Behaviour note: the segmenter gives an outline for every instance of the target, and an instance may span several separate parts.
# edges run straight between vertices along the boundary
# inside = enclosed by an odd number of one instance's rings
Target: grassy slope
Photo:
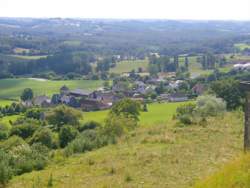
[[[197,188],[249,188],[250,186],[250,176],[249,172],[250,166],[250,155],[246,154],[239,157],[239,158],[228,164],[221,170],[215,174],[197,183],[194,187]]]
[[[113,68],[109,71],[112,73],[116,73],[118,74],[125,73],[129,72],[133,70],[137,71],[140,66],[144,71],[147,71],[148,63],[149,63],[148,60],[131,60],[129,61],[122,61],[118,63],[117,63],[116,67]]]
[[[203,127],[196,125],[181,128],[174,126],[175,122],[171,120],[167,123],[142,125],[126,138],[121,138],[120,142],[116,145],[111,145],[98,150],[74,156],[68,159],[58,159],[45,170],[30,173],[14,178],[9,185],[9,187],[27,188],[32,187],[46,187],[49,178],[52,173],[54,187],[62,188],[85,187],[154,187],[183,188],[192,186],[197,179],[208,176],[220,168],[224,163],[233,158],[242,148],[242,114],[236,113],[227,113],[224,118],[210,119],[207,126]],[[147,118],[152,119],[155,116],[153,110],[149,110]],[[160,109],[158,113],[162,113]],[[146,118],[145,114],[143,118]],[[165,117],[171,117],[166,115]]]
[[[89,90],[93,90],[101,86],[102,82],[101,81],[81,80],[77,80],[57,81],[46,81],[44,82],[22,78],[20,79],[0,79],[0,86],[1,90],[0,94],[0,98],[9,98],[18,99],[24,88],[32,88],[36,96],[37,95],[41,95],[45,94],[47,95],[51,95],[54,93],[58,93],[60,88],[64,85],[66,85],[71,89],[81,88],[84,89]]]

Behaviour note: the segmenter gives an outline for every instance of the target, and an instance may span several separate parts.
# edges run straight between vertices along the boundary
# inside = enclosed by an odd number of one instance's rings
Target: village
[[[26,107],[31,107],[36,106],[45,108],[55,106],[62,104],[85,111],[90,111],[103,110],[111,108],[113,104],[120,100],[124,98],[129,98],[135,101],[139,101],[143,104],[153,102],[181,102],[190,100],[193,97],[190,97],[190,91],[192,94],[192,96],[196,96],[201,95],[204,91],[204,86],[198,83],[191,88],[189,93],[180,89],[183,85],[187,85],[185,80],[174,80],[176,79],[169,80],[163,77],[153,78],[148,79],[145,81],[137,79],[129,81],[123,77],[119,77],[121,78],[114,80],[111,87],[102,87],[96,90],[92,91],[85,90],[77,88],[72,90],[65,85],[62,86],[58,92],[59,93],[54,93],[51,97],[44,95],[35,96],[34,98],[30,100],[22,101],[21,104]]]

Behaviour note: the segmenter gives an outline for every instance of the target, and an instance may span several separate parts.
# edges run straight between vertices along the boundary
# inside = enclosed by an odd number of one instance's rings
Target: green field
[[[142,68],[144,72],[147,72],[147,70],[149,62],[148,60],[127,60],[129,61],[124,61],[118,62],[116,66],[109,71],[112,73],[116,73],[118,74],[131,72],[133,70],[138,71],[138,68]]]
[[[131,132],[128,136],[120,138],[119,144],[114,145],[110,145],[94,151],[76,155],[69,158],[55,157],[54,161],[45,170],[28,173],[13,178],[8,187],[19,188],[46,187],[50,176],[53,175],[53,187],[57,188],[66,187],[64,188],[76,187],[80,188],[87,187],[147,187],[186,188],[193,186],[197,181],[212,174],[221,168],[226,163],[234,158],[242,149],[242,142],[243,114],[238,112],[233,112],[227,113],[224,117],[212,118],[208,120],[207,126],[194,125],[185,127],[178,127],[171,118],[175,111],[176,103],[169,104],[153,104],[149,106],[149,112],[141,114],[141,121],[150,124],[144,127],[143,122],[135,131]],[[84,114],[86,118],[101,121],[105,116],[105,112],[93,112]]]
[[[0,94],[0,98],[3,99],[19,99],[20,96],[24,88],[32,88],[34,92],[35,95],[46,95],[50,96],[54,93],[58,93],[60,88],[64,85],[68,86],[71,89],[82,88],[80,89],[92,90],[97,89],[97,88],[102,86],[102,81],[82,80],[77,80],[49,81],[51,80],[43,81],[39,81],[32,79],[24,78],[21,78],[17,79],[0,79],[0,87],[1,89]]]
[[[242,43],[238,43],[234,45],[236,48],[242,51],[248,48],[250,49],[250,44]]]
[[[157,125],[166,123],[167,122],[172,118],[175,111],[178,106],[183,104],[187,102],[181,102],[179,103],[153,103],[148,105],[148,112],[141,112],[140,119],[140,124],[143,125],[152,125],[157,124]],[[105,119],[107,117],[108,111],[99,111],[95,112],[86,112],[83,114],[83,118],[84,122],[91,121],[91,120],[96,121],[102,123]]]

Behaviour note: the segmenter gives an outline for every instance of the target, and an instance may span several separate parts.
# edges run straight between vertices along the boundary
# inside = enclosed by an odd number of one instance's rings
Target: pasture
[[[111,68],[110,73],[114,73],[118,74],[131,72],[133,70],[138,71],[138,68],[142,68],[143,70],[143,72],[147,72],[149,62],[146,58],[145,60],[129,60],[118,62],[116,66],[113,68]]]
[[[84,80],[62,80],[58,81],[44,80],[24,78],[20,78],[16,79],[0,79],[0,87],[1,89],[0,94],[0,98],[3,99],[19,99],[20,96],[24,88],[30,88],[34,91],[34,95],[46,95],[50,96],[54,93],[58,93],[60,88],[64,85],[68,86],[70,89],[74,89],[78,88],[88,90],[94,90],[102,86],[102,81]]]
[[[186,102],[181,102],[179,103],[153,103],[148,105],[148,112],[141,112],[140,115],[140,125],[153,125],[157,124],[157,125],[166,123],[167,122],[172,119],[177,107],[183,104],[188,103]],[[84,122],[91,121],[96,121],[102,124],[107,116],[108,112],[106,109],[106,111],[86,112],[83,113],[83,120]]]

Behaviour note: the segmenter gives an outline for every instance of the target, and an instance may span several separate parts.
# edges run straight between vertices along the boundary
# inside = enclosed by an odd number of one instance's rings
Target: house
[[[60,94],[63,95],[68,95],[70,91],[68,87],[64,85],[64,87],[63,85],[60,89]]]
[[[51,102],[50,98],[44,95],[40,96],[38,96],[33,99],[33,104],[36,106],[46,107],[50,106]]]
[[[159,94],[161,95],[156,98],[160,101],[168,101],[169,99],[169,94]]]
[[[205,88],[203,84],[199,83],[197,83],[192,89],[193,93],[195,93],[197,95],[202,95],[204,92]]]
[[[87,91],[80,89],[74,89],[76,90],[69,91],[69,95],[76,97],[89,97],[92,92]]]
[[[147,87],[145,83],[141,81],[136,81],[135,84],[135,91],[136,93],[145,94],[146,93],[146,89]]]
[[[91,111],[102,110],[107,109],[111,107],[111,105],[105,103],[99,100],[93,99],[82,98],[79,102],[80,102],[80,106],[83,110],[87,111]]]
[[[23,105],[25,107],[32,107],[33,105],[32,101],[30,100],[26,100],[28,101],[21,101],[21,105]]]
[[[187,101],[188,99],[188,98],[185,94],[179,93],[172,93],[174,94],[170,94],[169,97],[169,101],[172,102],[178,102]]]

